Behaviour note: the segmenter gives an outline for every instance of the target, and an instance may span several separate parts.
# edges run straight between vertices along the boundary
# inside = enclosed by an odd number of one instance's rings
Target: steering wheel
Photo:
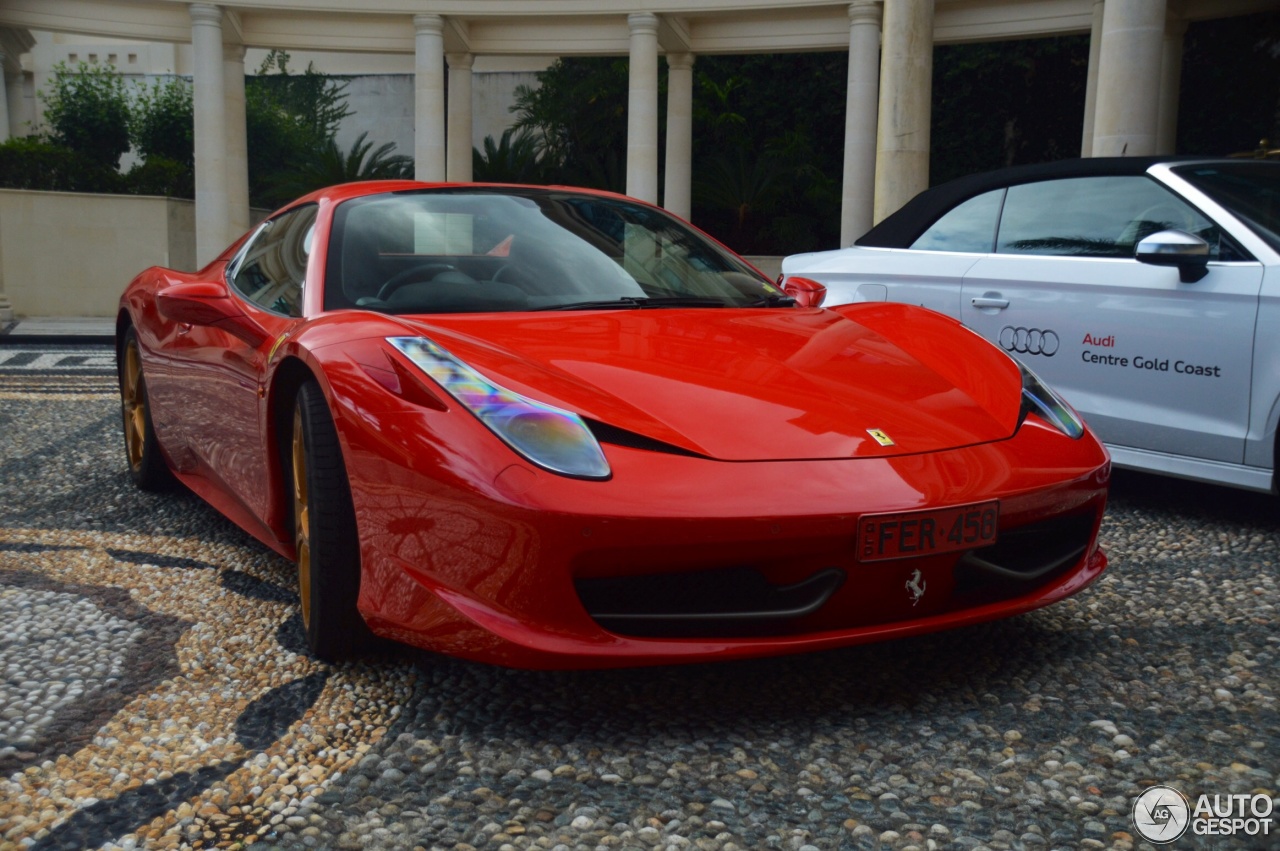
[[[409,284],[430,280],[443,272],[455,269],[453,265],[445,263],[431,263],[421,266],[417,266],[398,273],[386,281],[379,290],[376,297],[381,301],[385,301],[395,291]]]

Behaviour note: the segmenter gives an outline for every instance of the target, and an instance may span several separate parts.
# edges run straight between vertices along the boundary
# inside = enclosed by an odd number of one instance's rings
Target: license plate
[[[858,537],[858,556],[860,561],[869,562],[931,555],[986,546],[996,542],[999,507],[998,500],[965,506],[919,511],[866,515],[860,519]]]

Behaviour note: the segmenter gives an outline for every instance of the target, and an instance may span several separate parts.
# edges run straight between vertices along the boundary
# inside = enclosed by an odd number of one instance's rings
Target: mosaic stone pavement
[[[106,491],[98,463],[102,441],[118,440],[115,359],[108,347],[0,348],[0,395],[10,446],[1,468],[8,496],[0,547],[0,776],[0,847],[95,847],[127,835],[133,844],[164,846],[246,843],[272,830],[286,818],[278,801],[298,803],[320,792],[328,779],[355,764],[383,736],[411,687],[411,667],[370,665],[334,670],[308,657],[297,613],[292,566],[256,545],[214,515],[202,518],[210,539],[126,531],[112,505],[120,500],[118,469],[107,473]],[[164,498],[189,508],[198,500],[186,494],[153,497],[123,492],[152,506]],[[23,472],[53,469],[60,475],[18,485]],[[71,512],[70,524],[43,522]]]
[[[1113,566],[1093,588],[1061,604],[1020,618],[944,634],[795,658],[629,671],[521,673],[390,648],[359,662],[330,667],[309,657],[301,637],[292,565],[263,548],[189,493],[145,494],[133,489],[124,470],[113,356],[105,346],[0,346],[0,849],[301,848],[599,851],[735,851],[1145,849],[1128,817],[1133,797],[1152,782],[1174,783],[1186,791],[1276,795],[1280,782],[1280,616],[1280,502],[1268,497],[1141,476],[1118,476],[1103,536]],[[1175,848],[1265,848],[1266,842],[1186,837]]]

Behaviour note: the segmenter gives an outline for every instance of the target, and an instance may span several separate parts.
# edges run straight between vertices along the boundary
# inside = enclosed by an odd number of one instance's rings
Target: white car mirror
[[[1198,236],[1179,230],[1163,230],[1148,236],[1137,243],[1134,255],[1139,262],[1157,265],[1178,267],[1180,274],[1180,280],[1185,283],[1194,283],[1207,275],[1207,264],[1209,259],[1210,247],[1206,241]]]

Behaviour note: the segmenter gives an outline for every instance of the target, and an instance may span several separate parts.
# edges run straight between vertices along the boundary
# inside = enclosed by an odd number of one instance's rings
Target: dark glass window
[[[662,211],[618,198],[548,189],[491,189],[478,187],[389,193],[348,200],[336,208],[326,269],[325,309],[355,307],[391,313],[453,313],[556,309],[589,302],[619,304],[670,299],[694,299],[718,306],[764,304],[781,293],[775,286],[737,258]]]
[[[315,221],[318,209],[317,205],[306,205],[289,211],[264,223],[240,254],[232,271],[232,285],[247,299],[268,310],[290,316],[302,316],[302,296]]]
[[[1137,241],[1166,228],[1181,230],[1204,238],[1211,246],[1211,259],[1218,259],[1221,234],[1216,226],[1186,202],[1148,176],[1107,176],[1053,180],[1010,187],[1003,209],[996,248],[998,253],[1133,258]]]
[[[987,192],[969,199],[950,210],[918,237],[910,248],[918,250],[989,253],[993,251],[996,234],[996,225],[1006,190],[1000,189]]]
[[[1280,165],[1262,162],[1241,162],[1227,164],[1186,166],[1174,169],[1174,173],[1183,178],[1207,194],[1250,227],[1273,248],[1280,252]]]

